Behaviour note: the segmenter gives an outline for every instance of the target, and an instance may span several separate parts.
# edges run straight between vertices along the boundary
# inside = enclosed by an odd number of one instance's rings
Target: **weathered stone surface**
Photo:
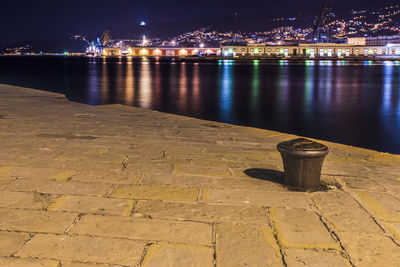
[[[89,235],[107,237],[126,238],[157,241],[158,240],[166,242],[180,243],[211,246],[212,240],[212,229],[211,225],[200,223],[150,219],[136,218],[130,218],[111,216],[105,216],[85,215],[80,220],[72,229],[70,233],[74,234]]]
[[[0,179],[0,190],[3,190],[12,180],[13,179]]]
[[[14,168],[13,166],[6,166],[2,165],[4,166],[0,166],[0,177],[7,177],[7,178],[9,177],[11,172]]]
[[[192,161],[193,165],[200,166],[207,168],[212,167],[210,166],[217,167],[236,168],[241,168],[243,165],[242,161],[234,161],[222,160],[216,161],[212,159],[206,159],[200,158],[202,159],[193,159]]]
[[[78,180],[77,177],[80,173],[82,178],[86,176],[94,175],[98,177],[103,177],[105,173],[106,174],[110,172],[111,173],[117,173],[121,171],[122,169],[122,164],[120,163],[110,163],[98,162],[94,160],[96,157],[91,158],[89,157],[82,160],[72,161],[68,161],[68,163],[67,168],[70,169],[78,171],[71,177],[71,180]],[[88,166],[90,166],[89,170]]]
[[[218,179],[215,179],[215,188],[226,189],[253,190],[274,191],[284,192],[288,190],[283,186],[283,185],[276,182],[269,181],[258,179],[253,178],[245,179],[239,178],[241,179],[233,178],[222,178]],[[210,187],[212,186],[207,186]]]
[[[26,257],[50,258],[60,260],[86,262],[101,263],[116,264],[134,266],[138,264],[144,251],[145,243],[141,242],[121,239],[113,239],[86,237],[74,237],[63,235],[46,235],[40,234],[33,237],[33,239],[22,248],[15,256]]]
[[[58,267],[59,263],[57,261],[38,259],[28,259],[4,258],[0,258],[0,266],[13,267]]]
[[[172,172],[173,166],[169,164],[155,164],[145,163],[142,163],[138,164],[130,164],[128,165],[126,170],[129,172],[136,173],[156,173],[161,174],[166,173],[164,174],[169,174]]]
[[[60,169],[51,168],[39,167],[8,167],[4,169],[3,168],[3,173],[7,173],[7,176],[22,178],[26,178],[33,179],[37,178],[40,179],[49,179],[58,172],[60,172]]]
[[[283,167],[281,157],[276,148],[277,143],[298,137],[276,132],[206,121],[119,105],[99,107],[70,102],[58,94],[4,85],[0,85],[0,233],[17,234],[15,238],[0,238],[0,245],[10,241],[0,258],[0,266],[97,266],[121,266],[120,260],[127,260],[123,265],[137,265],[148,247],[145,263],[161,266],[203,266],[214,265],[236,266],[234,261],[264,266],[260,261],[273,250],[277,256],[267,258],[280,260],[279,252],[283,251],[287,265],[344,266],[348,263],[342,256],[348,252],[355,266],[367,265],[388,266],[397,261],[398,252],[390,237],[399,243],[400,169],[397,156],[326,142],[330,151],[323,168],[322,180],[329,185],[329,192],[309,193],[290,192],[281,184]],[[39,259],[9,257],[22,237],[38,235],[22,249]],[[64,235],[68,242],[41,237],[40,233],[47,235],[53,233]],[[272,234],[259,229],[268,229],[278,236],[278,248],[273,246]],[[315,200],[326,226],[312,210],[316,209],[310,196]],[[345,252],[338,244],[335,235],[345,244]],[[128,249],[133,243],[138,244],[139,249]],[[121,248],[121,254],[112,250]],[[383,230],[376,225],[374,220],[379,223]],[[52,246],[56,244],[55,254]]]
[[[198,188],[171,187],[173,186],[155,186],[121,186],[117,188],[112,192],[111,197],[121,198],[144,199],[160,200],[173,201],[179,201],[196,202],[198,197]]]
[[[178,165],[174,166],[174,172],[175,174],[186,175],[198,175],[202,176],[221,177],[230,177],[231,175],[229,172],[228,168],[209,167],[207,168],[197,166],[187,165]]]
[[[183,187],[214,187],[216,178],[210,177],[196,176],[184,175],[162,174],[144,174],[141,180],[141,184],[146,185],[167,185]]]
[[[283,264],[281,258],[280,251],[272,232],[272,229],[267,226],[254,226],[232,225],[218,225],[216,228],[216,246],[217,266],[282,266]]]
[[[367,207],[377,216],[381,219],[391,221],[400,221],[400,201],[394,197],[386,193],[381,193],[361,191],[353,191]]]
[[[1,191],[0,196],[0,208],[11,208],[34,209],[44,209],[49,204],[49,200],[48,196],[38,194],[34,193],[16,192],[5,191]]]
[[[271,211],[271,216],[276,230],[279,243],[285,248],[310,248],[333,249],[340,249],[339,245],[331,236],[320,220],[320,219],[315,213],[298,209],[291,209],[273,208]]]
[[[351,157],[351,161],[347,160],[347,161],[342,163],[333,161],[330,161],[328,157],[322,168],[322,174],[329,175],[342,176],[349,177],[347,176],[356,177],[367,177],[367,174],[369,170],[366,166],[355,163],[350,163],[354,160]]]
[[[335,191],[333,192],[327,192],[315,193],[311,196],[315,201],[317,205],[321,210],[324,217],[333,225],[336,230],[343,231],[357,232],[376,233],[382,233],[382,231],[365,210],[354,200],[346,193],[339,191]]]
[[[114,265],[104,264],[86,263],[68,262],[63,261],[62,263],[61,261],[61,267],[108,267],[113,266],[118,267],[121,265]]]
[[[370,160],[370,161],[378,163],[381,165],[391,166],[396,167],[400,166],[400,155],[394,155],[386,153],[378,153],[380,154],[376,154],[368,159]]]
[[[81,195],[85,195],[102,196],[106,194],[111,188],[111,184],[95,183],[87,183],[67,181],[44,180],[42,179],[19,179],[9,183],[5,190],[16,191],[33,191],[38,192],[44,194],[58,194]]]
[[[86,182],[91,184],[96,183],[100,181],[103,183],[116,184],[137,184],[141,177],[141,173],[121,173],[114,171],[109,170],[107,171],[90,171],[84,170],[79,172],[73,176],[71,180],[72,181]],[[95,165],[93,168],[96,169]]]
[[[400,186],[392,186],[390,189],[390,193],[398,199],[400,199]],[[399,179],[399,185],[400,183],[400,177]]]
[[[187,246],[182,245],[170,244],[158,243],[150,246],[147,252],[142,265],[144,267],[172,267],[176,266],[201,267],[213,267],[213,250],[205,247]]]
[[[127,209],[132,209],[132,202],[128,200],[116,199],[112,198],[96,197],[74,196],[64,195],[53,202],[49,205],[48,210],[55,211],[63,211],[83,213],[103,214],[114,215],[124,215],[127,211]]]
[[[50,178],[58,181],[66,181],[72,178],[76,171],[72,170],[64,169],[65,170],[61,170]]]
[[[237,206],[202,204],[176,203],[166,203],[155,201],[140,201],[135,208],[135,212],[156,218],[183,220],[189,220],[207,222],[229,222],[244,223],[265,224],[267,219],[266,218],[267,213],[265,209],[256,207]]]
[[[10,256],[18,250],[26,241],[30,237],[29,234],[12,232],[0,232],[0,256]]]
[[[341,255],[337,252],[331,251],[329,252],[320,250],[318,251],[314,250],[294,249],[284,249],[284,255],[285,261],[288,267],[295,266],[299,266],[316,267],[325,266],[350,267],[351,265],[348,260]]]
[[[0,230],[6,230],[25,231],[34,232],[57,233],[63,233],[73,222],[77,215],[73,213],[55,212],[51,212],[30,210],[2,209],[0,209]]]
[[[387,237],[381,236],[349,233],[343,232],[344,233],[339,233],[339,237],[345,249],[349,254],[352,262],[357,266],[396,266],[396,264],[400,262],[400,247]]]
[[[202,200],[205,202],[226,203],[231,204],[239,204],[246,205],[244,204],[252,205],[270,207],[282,207],[301,208],[305,209],[309,208],[309,206],[306,195],[304,193],[290,192],[272,192],[261,190],[230,189],[211,189],[207,190],[204,190]]]
[[[370,179],[365,177],[361,178],[355,177],[351,177],[353,178],[348,178],[342,179],[348,188],[353,189],[357,189],[369,191],[374,191],[383,192],[387,190],[381,185],[374,181]]]

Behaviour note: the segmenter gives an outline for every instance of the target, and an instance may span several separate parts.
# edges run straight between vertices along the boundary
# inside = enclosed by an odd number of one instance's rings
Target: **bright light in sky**
[[[146,22],[145,21],[141,21],[140,25],[142,26],[146,26]]]

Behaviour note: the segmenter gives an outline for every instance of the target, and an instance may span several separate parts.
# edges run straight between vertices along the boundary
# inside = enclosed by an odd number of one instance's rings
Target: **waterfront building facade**
[[[382,45],[399,44],[400,46],[400,35],[397,35],[393,36],[386,36],[370,37],[366,38],[366,44],[369,45]]]
[[[290,45],[272,45],[258,44],[236,45],[223,45],[219,48],[174,47],[127,47],[126,49],[116,48],[103,48],[102,56],[136,56],[140,57],[144,56],[155,57],[174,57],[203,56],[218,56],[239,58],[243,57],[272,58],[276,57],[281,58],[377,58],[400,59],[400,44],[374,45],[366,44],[365,39],[356,38],[349,40],[348,44],[326,43]]]
[[[225,57],[264,57],[307,58],[343,58],[358,57],[356,58],[369,57],[396,58],[400,58],[400,44],[391,44],[383,46],[381,45],[363,45],[347,44],[325,43],[320,43],[318,44],[303,44],[288,46],[290,45],[269,45],[251,44],[239,46],[235,46],[225,45],[221,46],[221,55]]]
[[[116,48],[103,48],[102,56],[148,56],[161,57],[165,57],[182,56],[180,57],[189,56],[199,56],[204,55],[206,56],[211,55],[220,56],[220,48],[207,48],[185,47],[127,47],[126,49]]]

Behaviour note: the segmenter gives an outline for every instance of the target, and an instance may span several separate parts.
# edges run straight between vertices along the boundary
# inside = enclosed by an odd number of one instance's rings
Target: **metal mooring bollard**
[[[302,138],[284,142],[278,144],[277,149],[281,154],[284,166],[284,183],[301,190],[315,190],[320,188],[320,181],[322,165],[326,155],[329,153],[328,147],[322,144],[314,142],[307,139]]]

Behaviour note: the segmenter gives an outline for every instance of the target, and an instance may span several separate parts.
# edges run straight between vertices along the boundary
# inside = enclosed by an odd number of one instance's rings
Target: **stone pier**
[[[92,106],[67,101],[63,95],[0,84],[0,266],[52,266],[56,267],[123,266],[205,266],[400,266],[400,156],[321,141],[331,148],[323,169],[324,192],[296,192],[281,184],[283,166],[275,145],[296,136],[276,132],[201,120],[120,105]]]

